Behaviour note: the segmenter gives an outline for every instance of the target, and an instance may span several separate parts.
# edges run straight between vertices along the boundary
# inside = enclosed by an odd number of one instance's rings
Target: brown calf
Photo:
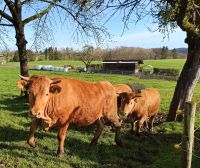
[[[137,131],[138,133],[141,132],[141,128],[144,123],[148,124],[147,123],[148,117],[150,117],[150,127],[149,125],[150,131],[153,131],[153,125],[154,119],[158,112],[160,104],[160,95],[159,91],[153,88],[148,88],[146,89],[140,93],[124,93],[120,94],[121,103],[120,107],[120,111],[124,113],[130,121],[132,125],[132,129],[135,129],[135,125],[137,124]]]

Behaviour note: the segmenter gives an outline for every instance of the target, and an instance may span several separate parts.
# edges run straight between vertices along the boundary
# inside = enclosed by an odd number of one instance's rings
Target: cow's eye
[[[50,94],[48,93],[45,95],[48,96]]]

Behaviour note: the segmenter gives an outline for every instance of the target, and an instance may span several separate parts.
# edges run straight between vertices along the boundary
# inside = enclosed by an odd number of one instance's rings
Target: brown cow
[[[48,130],[54,126],[59,126],[58,135],[59,145],[57,154],[60,156],[64,153],[64,142],[69,124],[73,123],[80,126],[86,126],[95,123],[97,124],[97,129],[95,133],[94,137],[91,142],[92,145],[96,145],[104,127],[104,123],[102,122],[101,118],[106,117],[115,127],[115,138],[116,144],[120,146],[122,145],[120,137],[120,133],[121,121],[117,113],[117,96],[114,87],[108,82],[90,82],[73,79],[63,78],[55,78],[51,79],[47,77],[43,76],[33,76],[29,78],[27,77],[20,76],[23,80],[19,81],[17,85],[20,88],[28,88],[29,95],[30,111],[29,113],[34,117],[30,130],[30,133],[27,141],[30,146],[36,147],[34,134],[37,128],[41,121],[43,122],[46,130]]]
[[[145,121],[146,124],[149,116],[150,118],[150,131],[153,131],[153,125],[154,119],[158,112],[160,104],[160,94],[158,90],[153,88],[148,88],[143,91],[144,92],[138,93],[124,93],[120,94],[121,103],[120,107],[120,111],[124,113],[128,118],[132,125],[132,129],[135,129],[135,125],[137,124],[137,131],[138,133],[141,132],[141,128]]]

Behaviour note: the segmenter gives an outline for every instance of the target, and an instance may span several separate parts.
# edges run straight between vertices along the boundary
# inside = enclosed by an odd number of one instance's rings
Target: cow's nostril
[[[32,117],[36,116],[36,113],[34,111],[30,111],[29,113],[30,117]]]

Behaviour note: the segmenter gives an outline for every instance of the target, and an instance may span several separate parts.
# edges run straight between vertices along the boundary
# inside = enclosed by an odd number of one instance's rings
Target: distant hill
[[[186,48],[176,48],[177,52],[186,56],[187,56],[188,49]]]

